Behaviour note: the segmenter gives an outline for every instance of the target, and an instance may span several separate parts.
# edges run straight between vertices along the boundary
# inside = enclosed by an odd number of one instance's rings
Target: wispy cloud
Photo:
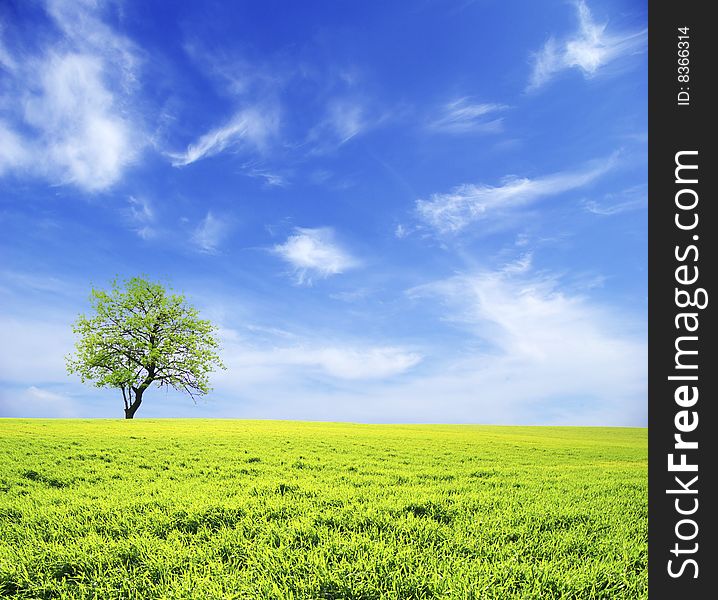
[[[189,144],[185,152],[168,153],[173,166],[178,167],[186,166],[204,158],[211,157],[229,149],[238,150],[244,149],[261,150],[278,130],[279,124],[278,111],[268,107],[250,107],[239,111],[225,124],[209,131],[198,138],[196,142]]]
[[[28,418],[38,417],[43,418],[71,418],[79,416],[79,408],[69,396],[45,388],[33,385],[26,388],[11,392],[4,390],[0,392],[0,417]]]
[[[364,287],[350,290],[333,293],[329,295],[330,298],[344,302],[351,303],[358,302],[367,299],[372,294],[372,290],[369,288]]]
[[[248,99],[275,93],[286,85],[292,77],[292,72],[297,63],[286,64],[280,60],[276,60],[267,55],[260,57],[256,56],[250,61],[239,48],[229,45],[212,43],[212,40],[203,39],[202,36],[191,35],[182,46],[187,56],[205,76],[211,80],[216,91],[226,97]]]
[[[148,239],[153,237],[157,234],[154,227],[155,219],[155,211],[150,201],[144,197],[129,196],[127,215],[133,229],[137,235],[143,239]]]
[[[90,55],[69,54],[50,58],[44,66],[40,84],[42,92],[29,98],[25,106],[25,120],[38,129],[47,145],[45,160],[68,181],[90,190],[100,190],[108,187],[118,180],[125,166],[133,160],[135,153],[130,126],[118,110],[112,92],[105,86],[103,78],[106,67],[100,59]]]
[[[358,266],[359,262],[340,246],[335,240],[335,235],[332,228],[297,228],[294,233],[282,244],[274,246],[273,252],[291,265],[298,284],[311,284],[314,279],[327,277],[343,273],[347,270]]]
[[[409,230],[403,224],[399,223],[394,230],[394,236],[398,239],[402,239],[406,238],[409,234]]]
[[[329,106],[327,123],[336,134],[340,144],[343,144],[360,133],[366,127],[366,123],[364,113],[364,108],[358,103],[351,101],[334,101]]]
[[[637,315],[620,314],[572,291],[557,276],[533,273],[529,262],[523,257],[501,269],[461,275],[415,288],[409,292],[415,298],[438,297],[443,300],[443,318],[472,335],[476,341],[475,355],[456,358],[441,376],[416,384],[432,391],[441,380],[449,393],[456,393],[456,407],[442,407],[448,414],[457,408],[459,413],[467,410],[496,422],[615,423],[639,423],[645,419],[646,356],[645,325]],[[477,396],[470,390],[481,390]]]
[[[343,97],[327,100],[324,116],[308,133],[307,142],[315,154],[322,154],[336,149],[368,131],[382,121],[386,117],[379,117],[370,110],[366,103],[355,97]]]
[[[606,216],[610,216],[645,207],[647,203],[647,186],[644,184],[631,187],[616,194],[606,194],[601,202],[590,200],[584,201],[583,206],[587,211],[597,215]]]
[[[22,49],[5,49],[3,63],[9,70],[9,84],[4,87],[10,96],[3,99],[10,107],[9,118],[0,128],[4,149],[0,153],[0,170],[47,178],[55,183],[71,184],[91,192],[102,191],[119,181],[127,167],[136,160],[145,142],[141,128],[128,109],[135,85],[139,62],[137,50],[130,41],[115,32],[101,20],[102,7],[82,2],[49,1],[46,7],[55,27],[54,42],[45,45],[40,52],[29,54]]]
[[[628,314],[613,307],[601,305],[584,294],[586,290],[551,273],[534,269],[530,254],[522,254],[497,269],[473,271],[413,288],[408,293],[414,303],[426,304],[425,318],[436,318],[436,329],[449,326],[460,334],[460,341],[447,347],[433,344],[420,350],[401,344],[309,339],[302,336],[249,340],[240,335],[227,335],[223,342],[226,370],[216,375],[217,415],[268,418],[413,422],[461,422],[518,424],[646,425],[646,355],[645,324],[640,314]]]
[[[6,27],[4,23],[0,21],[0,67],[1,67],[9,71],[16,69],[17,64],[11,52],[9,52],[3,39]]]
[[[286,175],[266,168],[256,163],[251,162],[242,165],[243,173],[248,176],[254,178],[259,179],[264,181],[264,185],[268,187],[278,187],[282,188],[288,186],[290,182]]]
[[[93,50],[104,58],[114,61],[115,67],[122,72],[121,80],[127,88],[136,84],[137,68],[141,59],[141,54],[138,48],[126,37],[117,32],[102,19],[114,9],[113,2],[105,0],[46,0],[46,10],[66,36],[66,40],[75,45],[82,45]]]
[[[268,53],[250,59],[237,49],[209,46],[200,39],[191,39],[183,45],[188,56],[214,84],[215,91],[222,96],[230,98],[244,108],[226,123],[204,134],[184,151],[167,153],[175,166],[184,166],[202,158],[232,149],[238,151],[259,149],[267,139],[274,139],[272,160],[279,155],[292,162],[305,162],[307,155],[320,155],[330,153],[376,126],[385,118],[361,87],[361,76],[354,68],[288,58],[284,53]],[[274,171],[266,179],[268,185],[281,185]]]
[[[28,168],[32,163],[32,155],[30,151],[22,137],[14,132],[4,123],[0,120],[0,176],[9,171]]]
[[[316,371],[313,376],[319,374],[341,380],[377,380],[391,378],[406,372],[421,361],[421,354],[398,347],[381,346],[322,345],[318,344],[264,349],[260,349],[224,343],[226,357],[225,361],[236,373],[219,377],[229,380],[243,377],[244,373],[250,369],[254,372],[254,376],[270,380],[275,378],[284,379],[279,374],[284,372],[284,377],[290,376],[288,370],[299,367]]]
[[[0,292],[4,292],[16,294],[21,297],[29,294],[42,293],[49,293],[56,297],[67,294],[72,289],[72,285],[69,284],[64,280],[48,274],[44,274],[36,270],[31,272],[25,272],[5,269],[0,272]]]
[[[428,200],[420,199],[416,201],[416,209],[420,219],[440,233],[454,233],[463,229],[471,223],[494,216],[498,213],[531,203],[548,196],[557,195],[586,185],[604,174],[614,166],[615,155],[606,159],[598,161],[582,170],[561,172],[534,179],[524,178],[513,178],[498,186],[483,184],[463,184],[446,193],[433,194]]]
[[[551,37],[539,52],[534,55],[533,69],[527,90],[531,91],[541,87],[563,70],[577,68],[588,78],[597,74],[601,68],[620,57],[643,50],[646,43],[646,31],[607,33],[607,25],[595,22],[588,6],[584,0],[576,0],[574,4],[578,18],[579,29],[572,37],[559,41]]]
[[[209,210],[206,215],[201,221],[192,234],[191,239],[197,248],[202,252],[211,254],[217,252],[221,243],[228,235],[230,228],[226,220],[221,219],[217,217]]]
[[[453,134],[476,133],[492,133],[501,131],[503,118],[496,115],[507,109],[508,105],[492,103],[473,103],[469,97],[463,97],[452,101],[443,106],[439,116],[429,122],[428,128],[433,131]]]
[[[530,270],[533,264],[533,252],[527,252],[505,264],[500,270],[501,273],[515,275],[526,273]]]
[[[380,379],[396,376],[408,370],[420,362],[421,357],[418,353],[408,352],[400,348],[392,347],[354,348],[326,347],[307,352],[301,349],[293,356],[298,364],[316,365],[332,376],[347,379]]]

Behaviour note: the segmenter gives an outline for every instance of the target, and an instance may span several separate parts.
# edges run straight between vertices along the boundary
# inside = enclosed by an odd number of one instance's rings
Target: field
[[[0,422],[0,594],[9,598],[350,598],[354,599],[485,598],[647,598],[647,433],[645,429],[418,425],[390,425],[224,420],[4,420]]]

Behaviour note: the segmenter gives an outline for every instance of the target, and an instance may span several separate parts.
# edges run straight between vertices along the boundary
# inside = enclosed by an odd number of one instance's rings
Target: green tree
[[[186,304],[184,296],[169,293],[163,286],[140,277],[135,277],[124,282],[122,286],[115,280],[110,291],[93,289],[91,294],[92,316],[80,315],[72,329],[78,337],[75,354],[66,357],[68,373],[77,373],[83,382],[90,381],[96,386],[119,388],[123,396],[125,417],[131,420],[142,403],[144,392],[154,383],[187,393],[193,399],[210,391],[209,374],[215,367],[224,368],[218,354],[219,344],[215,336],[216,328],[207,320],[200,319],[198,310]]]

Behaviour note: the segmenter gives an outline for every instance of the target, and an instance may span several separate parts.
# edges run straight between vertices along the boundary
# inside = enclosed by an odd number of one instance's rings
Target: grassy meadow
[[[565,598],[647,598],[647,433],[646,429],[435,425],[395,425],[225,420],[1,420],[0,430],[0,598],[207,598],[278,599]]]

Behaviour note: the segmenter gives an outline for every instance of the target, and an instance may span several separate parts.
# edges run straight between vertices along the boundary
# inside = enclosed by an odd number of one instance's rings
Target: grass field
[[[0,426],[0,596],[12,598],[497,598],[647,598],[647,434],[646,429],[392,425],[223,420],[4,420]]]

